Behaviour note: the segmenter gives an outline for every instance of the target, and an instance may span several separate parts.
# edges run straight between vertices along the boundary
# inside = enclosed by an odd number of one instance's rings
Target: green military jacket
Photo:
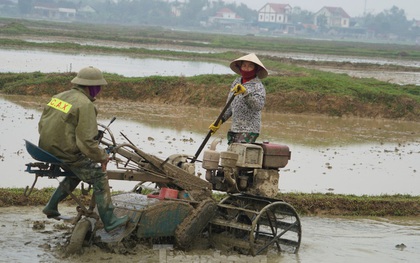
[[[77,166],[86,162],[86,159],[90,159],[95,162],[101,163],[107,160],[108,156],[105,150],[99,147],[99,142],[93,138],[98,134],[97,119],[97,111],[90,96],[82,87],[77,86],[69,90],[53,96],[49,103],[45,106],[40,120],[38,126],[40,136],[39,141],[39,147],[47,151],[63,161],[63,162]]]

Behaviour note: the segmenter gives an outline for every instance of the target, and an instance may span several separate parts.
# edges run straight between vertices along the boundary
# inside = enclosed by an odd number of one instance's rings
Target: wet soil
[[[337,97],[332,94],[313,94],[296,90],[291,92],[274,93],[267,97],[265,111],[272,112],[307,114],[318,114],[328,116],[351,117],[384,118],[419,121],[420,117],[417,103],[413,99],[406,97],[385,102],[369,103],[346,96]],[[283,63],[337,73],[342,73],[357,78],[375,78],[382,81],[399,84],[419,85],[420,69],[417,61],[375,58],[350,58],[339,56],[316,54],[294,54],[275,52],[268,52],[260,51],[261,55],[269,56],[273,59]],[[221,88],[216,85],[197,85],[181,78],[178,82],[166,84],[162,83],[160,89],[156,93],[147,91],[147,83],[142,83],[140,89],[136,83],[112,83],[112,85],[125,87],[123,92],[119,89],[105,89],[100,96],[105,99],[116,99],[123,100],[121,93],[128,93],[126,100],[136,100],[136,102],[145,103],[180,105],[196,105],[200,107],[223,107],[225,101],[224,97],[219,96]],[[224,49],[210,50],[200,47],[189,47],[173,45],[162,45],[156,46],[134,43],[123,43],[111,41],[88,40],[60,37],[50,37],[46,39],[33,36],[16,36],[16,38],[23,39],[27,41],[58,42],[74,42],[86,45],[125,48],[135,47],[140,48],[170,50],[192,52],[223,52],[232,50]],[[69,86],[61,85],[38,85],[16,88],[17,93],[40,96],[39,90],[48,90],[54,94],[69,88]],[[273,75],[295,76],[304,73],[286,72],[269,72]],[[69,78],[75,74],[70,73]]]
[[[366,219],[350,218],[342,219],[338,218],[312,217],[302,217],[304,237],[301,250],[298,255],[272,255],[253,258],[248,256],[240,255],[234,253],[228,254],[208,247],[206,239],[200,240],[191,252],[176,251],[164,239],[154,243],[146,242],[133,243],[113,248],[93,246],[84,248],[82,254],[68,257],[63,253],[73,226],[68,223],[46,219],[41,212],[42,207],[38,206],[0,207],[0,248],[2,255],[0,262],[134,262],[249,262],[358,262],[366,261],[373,262],[415,262],[420,256],[420,223],[418,218],[401,218],[397,219],[371,218]],[[67,206],[63,205],[59,208],[64,214],[75,215],[75,209],[73,205]],[[116,106],[110,109],[112,115],[125,112],[134,104],[128,103],[127,109],[122,109]],[[167,112],[179,121],[177,111]],[[273,105],[282,101],[272,101]],[[314,209],[322,205],[314,204]],[[379,205],[371,209],[380,209]],[[156,106],[156,113],[161,109]],[[6,158],[0,154],[0,159]],[[388,154],[384,150],[381,154]],[[301,126],[302,131],[307,129]],[[334,152],[335,157],[339,156]]]
[[[207,239],[199,239],[191,250],[186,252],[181,250],[174,249],[169,240],[162,239],[151,242],[147,240],[141,241],[133,239],[113,247],[95,245],[84,248],[81,255],[65,256],[64,249],[68,242],[72,228],[72,224],[51,220],[47,220],[41,212],[42,206],[33,206],[23,198],[16,200],[24,206],[0,207],[0,249],[3,253],[4,262],[146,262],[294,262],[298,263],[305,262],[413,262],[420,256],[420,223],[418,217],[400,217],[396,218],[382,217],[349,217],[343,218],[322,216],[321,215],[338,213],[343,206],[350,207],[356,211],[367,205],[374,205],[369,207],[372,211],[379,211],[386,205],[396,212],[408,203],[379,203],[363,202],[363,196],[357,201],[353,199],[337,199],[320,202],[311,202],[310,197],[303,200],[307,206],[311,208],[309,212],[319,216],[314,217],[302,216],[303,237],[302,246],[298,255],[285,254],[254,257],[232,253],[228,253],[209,247]],[[145,147],[150,144],[156,146],[154,150],[166,152],[164,148],[159,147],[159,134],[143,131],[148,137],[141,146]],[[75,215],[75,204],[70,205],[60,204],[60,211],[66,215]],[[190,142],[181,143],[171,135],[164,142],[165,146],[179,144],[184,147]],[[296,154],[293,158],[300,161],[301,165],[310,165],[309,160],[314,160],[314,155],[310,154],[303,159]],[[349,157],[344,153],[345,149],[341,148],[328,151],[337,159],[341,153]],[[146,114],[167,114],[161,108],[157,106]],[[378,184],[368,184],[365,176],[363,182],[370,188],[379,188]],[[398,156],[404,158],[405,146],[400,146]],[[299,205],[299,201],[288,199],[289,203]],[[5,159],[8,163],[13,158],[5,154]],[[333,169],[325,169],[330,171],[338,168],[332,159]],[[383,151],[377,154],[384,157],[389,153]],[[208,127],[202,125],[196,129],[202,130]],[[282,182],[288,177],[287,172],[282,177]],[[134,133],[145,129],[136,127]],[[121,129],[117,122],[114,131]],[[303,188],[302,180],[300,179],[299,189]],[[284,194],[283,198],[290,198],[290,195]],[[24,119],[23,122],[31,122],[31,119]],[[312,177],[319,178],[315,173]],[[355,180],[354,173],[351,181]],[[375,172],[373,168],[368,172]],[[178,131],[171,130],[172,134]],[[362,136],[369,137],[368,133]],[[306,130],[306,125],[301,127]],[[7,194],[2,193],[2,198]],[[155,125],[152,121],[149,125]]]
[[[66,256],[65,250],[72,228],[70,223],[47,219],[42,215],[40,206],[0,208],[0,248],[2,255],[0,262],[18,262],[22,263],[45,262],[168,262],[294,262],[385,262],[389,263],[406,262],[415,262],[420,256],[420,222],[418,218],[345,218],[323,217],[301,217],[303,228],[303,240],[298,254],[271,254],[254,257],[238,254],[233,252],[227,253],[210,247],[206,239],[201,238],[196,241],[191,249],[187,252],[174,249],[172,245],[165,239],[151,241],[127,242],[113,246],[101,246],[95,245],[83,248],[80,255]],[[60,210],[63,214],[74,216],[76,212],[74,207],[61,205]]]
[[[332,118],[313,116],[266,113],[263,117],[263,131],[259,140],[288,145],[292,152],[292,157],[287,166],[280,171],[281,175],[279,187],[281,192],[326,193],[367,195],[399,194],[420,195],[419,189],[415,186],[420,183],[418,175],[420,168],[417,160],[419,153],[419,137],[420,123],[377,119],[345,118]],[[99,99],[97,103],[102,124],[107,124],[112,117],[117,116],[117,120],[112,125],[112,130],[119,143],[127,141],[120,135],[121,131],[142,150],[163,159],[173,154],[181,153],[191,155],[196,152],[208,130],[208,126],[219,113],[217,109],[202,110],[196,107],[180,107],[172,105],[164,105],[114,101]],[[0,100],[2,130],[0,134],[3,138],[10,138],[1,142],[0,148],[0,168],[5,172],[0,176],[2,187],[24,187],[32,184],[33,177],[23,171],[26,163],[32,161],[24,147],[23,138],[34,142],[38,140],[37,125],[42,107],[48,97],[36,100],[29,96],[8,96]],[[213,138],[222,140],[219,150],[223,147],[229,124],[223,126]],[[38,180],[37,187],[56,187],[56,180]],[[122,185],[118,182],[112,182],[115,190],[131,190],[134,183]]]
[[[42,207],[34,206],[28,206],[26,207],[16,207],[0,208],[1,233],[0,238],[0,248],[2,252],[2,258],[0,262],[94,262],[98,261],[105,262],[122,262],[125,260],[129,262],[140,262],[133,256],[135,250],[140,254],[143,260],[154,256],[157,260],[158,251],[151,249],[144,245],[140,245],[131,251],[131,257],[129,251],[118,251],[116,253],[109,249],[96,247],[87,248],[82,252],[83,256],[76,255],[68,256],[65,252],[65,247],[68,243],[73,226],[70,222],[57,221],[52,219],[48,219],[41,213]],[[60,205],[60,212],[69,216],[75,216],[77,213],[74,206],[70,206]],[[158,263],[158,260],[153,261]],[[147,262],[148,260],[142,261]]]

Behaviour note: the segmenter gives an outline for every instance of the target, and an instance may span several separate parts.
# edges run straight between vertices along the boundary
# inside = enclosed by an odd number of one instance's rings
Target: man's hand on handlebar
[[[95,140],[100,141],[102,140],[100,139],[102,139],[105,132],[105,131],[98,130],[98,134],[94,137]]]

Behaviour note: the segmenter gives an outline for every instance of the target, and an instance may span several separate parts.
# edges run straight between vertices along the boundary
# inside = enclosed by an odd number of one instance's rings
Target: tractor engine
[[[286,166],[291,157],[291,153],[288,146],[270,143],[269,142],[248,144],[246,143],[233,143],[228,147],[227,151],[217,152],[215,149],[218,141],[213,141],[209,149],[204,151],[202,168],[206,169],[206,180],[212,184],[214,190],[223,191],[229,193],[236,193],[243,192],[266,197],[275,197],[278,192],[279,173],[279,169]]]

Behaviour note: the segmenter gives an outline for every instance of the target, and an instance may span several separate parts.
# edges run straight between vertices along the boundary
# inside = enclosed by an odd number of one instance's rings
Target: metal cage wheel
[[[297,253],[300,246],[301,238],[301,225],[299,217],[294,208],[290,205],[280,200],[241,194],[243,195],[230,195],[219,202],[219,216],[215,219],[211,221],[212,226],[210,233],[213,239],[221,243],[228,244],[241,253],[248,254],[255,256],[270,251]]]
[[[249,238],[250,246],[250,253],[254,256],[272,248],[276,249],[279,252],[286,252],[297,253],[300,247],[302,231],[301,228],[301,223],[298,215],[293,207],[285,202],[279,201],[270,204],[264,207],[253,221]]]

